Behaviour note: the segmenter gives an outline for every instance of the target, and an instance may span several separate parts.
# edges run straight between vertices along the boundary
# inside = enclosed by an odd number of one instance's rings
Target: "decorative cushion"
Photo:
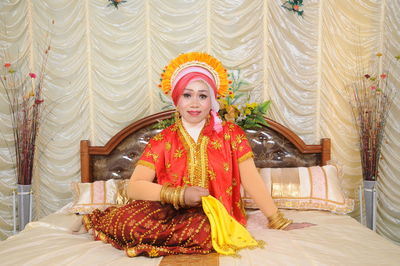
[[[73,202],[72,206],[69,210],[70,213],[74,213],[85,214],[91,213],[94,209],[98,209],[103,210],[111,206],[119,206],[127,203],[128,199],[126,193],[126,187],[128,183],[128,180],[119,180],[111,179],[107,181],[96,181],[92,183],[86,183],[72,182],[71,186],[73,195]]]
[[[264,181],[267,190],[270,191],[273,199],[278,208],[305,210],[323,210],[330,211],[334,213],[343,214],[351,212],[354,207],[354,201],[346,198],[341,188],[338,173],[338,167],[331,165],[322,166],[289,168],[263,168],[259,169],[260,174]],[[242,198],[245,208],[257,208],[253,200],[242,190]]]

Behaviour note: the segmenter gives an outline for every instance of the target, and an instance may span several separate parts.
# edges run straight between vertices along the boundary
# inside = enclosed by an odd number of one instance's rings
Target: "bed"
[[[317,225],[305,229],[289,231],[269,230],[264,226],[267,222],[259,210],[252,208],[247,209],[248,223],[247,228],[257,240],[263,240],[268,244],[263,248],[241,250],[238,257],[224,256],[213,253],[206,255],[176,255],[152,258],[138,257],[130,258],[122,251],[100,241],[93,241],[93,236],[89,234],[75,234],[71,232],[81,223],[81,215],[66,212],[67,206],[59,211],[27,225],[23,231],[0,243],[1,265],[159,265],[400,265],[400,247],[385,239],[362,225],[350,216],[336,213],[341,209],[331,208],[322,211],[317,208],[307,208],[302,204],[296,204],[278,197],[276,201],[287,217],[299,222],[306,221]],[[80,144],[81,152],[81,184],[94,183],[99,181],[128,179],[132,173],[134,165],[150,138],[162,130],[153,126],[162,121],[168,121],[173,115],[174,111],[170,110],[149,116],[133,123],[118,133],[104,146],[91,146],[89,141],[83,139]],[[245,131],[255,154],[255,161],[258,168],[273,171],[277,169],[306,169],[329,164],[331,144],[329,139],[322,139],[318,145],[307,145],[292,131],[272,120],[266,119],[269,126]],[[248,200],[244,194],[243,201]]]

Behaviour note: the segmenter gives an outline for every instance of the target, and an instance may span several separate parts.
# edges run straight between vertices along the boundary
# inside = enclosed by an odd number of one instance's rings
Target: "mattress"
[[[400,265],[400,247],[370,230],[349,216],[320,211],[305,211],[283,210],[286,216],[294,221],[315,223],[315,226],[303,229],[288,231],[266,229],[266,220],[260,211],[248,211],[248,229],[257,240],[264,240],[267,244],[264,248],[248,249],[241,250],[238,257],[224,256],[216,254],[206,255],[183,255],[155,258],[138,257],[132,258],[127,257],[124,252],[100,241],[94,241],[91,234],[73,234],[72,230],[80,223],[82,217],[72,214],[54,213],[38,221],[29,223],[23,231],[0,242],[0,251],[1,265],[139,265],[143,266],[168,265],[256,265]]]

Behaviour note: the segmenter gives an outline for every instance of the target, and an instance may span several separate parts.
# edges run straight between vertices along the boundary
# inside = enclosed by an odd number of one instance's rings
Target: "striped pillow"
[[[291,168],[266,168],[258,169],[268,191],[270,191],[273,199],[278,208],[305,210],[323,210],[330,211],[334,213],[343,214],[351,212],[354,207],[354,201],[346,198],[340,184],[337,167],[330,165],[324,166],[303,167]],[[246,208],[257,208],[252,199],[248,197],[243,190],[242,199]]]
[[[73,204],[69,211],[70,213],[87,214],[92,212],[93,210],[98,209],[103,210],[111,206],[118,206],[124,204],[121,200],[124,196],[124,188],[128,182],[124,180],[119,180],[111,179],[107,181],[96,181],[92,183],[86,183],[72,182]]]

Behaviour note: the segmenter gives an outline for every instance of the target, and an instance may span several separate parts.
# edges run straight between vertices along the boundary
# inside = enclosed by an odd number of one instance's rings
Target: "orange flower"
[[[11,65],[10,63],[6,63],[5,62],[4,67],[8,68],[12,66]]]
[[[380,75],[381,79],[385,79],[387,76],[387,74],[383,73]]]

